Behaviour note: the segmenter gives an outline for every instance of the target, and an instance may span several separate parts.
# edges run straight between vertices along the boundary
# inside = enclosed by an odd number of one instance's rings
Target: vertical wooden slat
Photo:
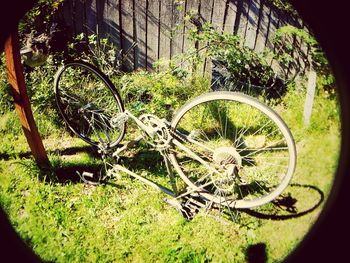
[[[184,15],[185,9],[184,2],[180,2],[176,0],[173,0],[173,5],[172,28],[172,32],[171,49],[171,53],[172,57],[182,53],[183,38],[184,26]]]
[[[65,24],[70,28],[72,28],[73,24],[72,20],[72,16],[71,5],[70,1],[64,1],[62,4],[62,15],[64,20],[64,24]]]
[[[21,64],[21,60],[19,50],[19,46],[18,31],[12,33],[8,39],[6,40],[5,47],[6,64],[8,73],[8,77],[11,88],[16,110],[19,116],[22,127],[28,143],[34,157],[38,165],[42,168],[48,168],[50,164],[33,116],[29,100],[26,89],[25,81],[23,73],[23,68]]]
[[[288,24],[286,21],[286,14],[279,9],[276,9],[278,16],[278,21],[277,28],[279,28]]]
[[[214,0],[201,0],[200,5],[200,14],[204,21],[210,23],[212,23],[213,14],[213,10]],[[205,74],[210,75],[211,73],[212,68],[211,59],[207,57],[204,58],[203,69],[203,74]],[[208,45],[208,43],[204,43],[198,47],[200,48],[200,49]]]
[[[293,39],[293,46],[295,51],[293,55],[296,63],[296,65],[294,65],[294,70],[291,71],[292,74],[297,74],[302,73],[307,66],[304,60],[308,60],[307,59],[308,48],[304,45],[302,37],[296,36]],[[291,14],[288,20],[289,24],[297,28],[302,28],[303,24],[301,20],[300,20],[293,14]]]
[[[104,14],[106,2],[106,0],[96,0],[96,15],[98,32],[99,38],[104,38],[107,36],[108,28],[105,22],[105,18]]]
[[[76,0],[71,0],[66,4],[68,4],[68,8],[66,9],[69,9],[69,12],[66,14],[71,16],[67,19],[70,21],[70,25],[72,32],[73,36],[77,35],[76,34],[75,21],[75,11],[74,7],[75,3],[73,2]]]
[[[267,19],[266,17],[267,21],[267,31],[265,41],[265,47],[270,48],[268,45],[269,40],[271,32],[272,32],[271,28],[272,22],[271,20],[272,16],[272,11],[271,7],[267,5],[266,1],[265,0],[265,5],[267,6],[268,10]]]
[[[96,0],[89,0],[85,6],[86,10],[86,17],[87,15],[86,24],[86,30],[88,35],[92,34],[96,34],[97,20]]]
[[[304,125],[307,126],[311,123],[310,122],[312,111],[314,100],[315,93],[316,87],[316,83],[317,75],[315,71],[311,69],[308,76],[308,81],[306,98],[304,107],[304,111],[303,115],[304,119]]]
[[[79,34],[83,32],[84,32],[84,26],[83,26],[85,18],[84,19],[85,9],[84,11],[85,7],[83,0],[75,0],[74,3],[74,20],[75,34]]]
[[[146,56],[147,42],[146,35],[147,31],[146,28],[147,22],[146,17],[147,1],[145,0],[135,0],[135,17],[136,15],[135,23],[136,21],[135,30],[135,35],[134,39],[136,39],[137,45],[135,49],[135,69],[140,68],[146,68]]]
[[[268,25],[269,21],[268,19],[270,10],[269,9],[266,4],[265,5],[266,0],[261,0],[260,10],[259,21],[257,31],[257,35],[254,47],[255,50],[259,52],[264,50],[265,46],[266,40],[268,37]]]
[[[153,63],[158,60],[158,50],[159,34],[158,30],[159,20],[159,8],[160,0],[149,0],[148,4],[147,17],[147,69],[150,69],[149,70],[153,69]]]
[[[215,27],[217,31],[222,32],[223,27],[224,23],[224,18],[226,6],[226,1],[224,0],[215,0],[214,3],[213,10],[212,23],[214,27]]]
[[[198,0],[189,0],[186,2],[187,8],[186,7],[187,13],[189,13],[193,12],[194,13],[198,13],[199,6],[199,2],[201,1]]]
[[[170,59],[171,57],[171,36],[172,14],[172,0],[163,0],[161,1],[160,12],[160,20],[159,27],[160,25],[159,46],[159,58],[162,59]]]
[[[120,26],[119,1],[121,0],[108,0],[105,5],[104,8],[104,22],[106,26],[107,30],[106,34],[111,41],[120,49],[121,49],[120,30],[121,30]]]
[[[273,49],[274,46],[273,41],[274,36],[276,31],[278,27],[278,16],[277,11],[270,7],[271,8],[270,12],[269,21],[269,30],[266,45],[268,48]]]
[[[133,11],[134,5],[134,0],[122,0],[121,2],[120,0],[121,12],[121,46],[123,50],[123,53],[126,54],[124,66],[124,69],[129,71],[133,69],[134,69],[134,51],[132,47],[134,40],[134,9]]]
[[[184,40],[183,47],[183,51],[187,51],[191,49],[195,48],[195,44],[189,39],[189,30],[195,26],[189,22],[188,21],[185,25]],[[199,0],[187,0],[186,3],[186,16],[188,16],[192,14],[198,14],[199,4]]]
[[[212,23],[213,4],[213,2],[215,0],[201,0],[200,5],[200,14],[201,16],[204,20],[206,22]]]
[[[237,6],[236,5],[233,1],[229,0],[227,0],[227,4],[226,9],[227,9],[224,24],[224,32],[232,34],[234,33],[234,27],[237,10]]]
[[[248,21],[247,28],[245,36],[245,45],[250,48],[253,49],[255,44],[256,34],[257,36],[256,31],[258,23],[260,6],[260,0],[250,0],[250,6],[248,14]]]
[[[249,7],[248,0],[238,0],[237,13],[236,19],[235,22],[235,28],[234,30],[237,35],[243,38],[245,37],[246,28],[247,28],[248,17],[248,13]]]
[[[303,54],[303,56],[301,64],[304,70],[308,68],[306,67],[310,67],[309,48],[305,42],[301,42],[300,45],[300,49]],[[307,28],[301,20],[300,18],[299,23],[301,28],[307,32],[309,32]]]

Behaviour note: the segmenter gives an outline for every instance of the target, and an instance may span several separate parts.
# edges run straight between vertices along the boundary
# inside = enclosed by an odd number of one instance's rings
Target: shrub
[[[153,113],[162,118],[167,118],[169,121],[175,110],[192,97],[209,90],[209,85],[208,81],[201,77],[184,80],[180,79],[173,75],[168,73],[152,73],[144,71],[139,71],[131,74],[127,74],[120,78],[118,85],[120,87],[128,109],[149,113]]]

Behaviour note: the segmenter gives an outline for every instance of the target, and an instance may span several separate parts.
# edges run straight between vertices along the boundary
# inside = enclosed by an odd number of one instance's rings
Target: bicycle
[[[109,79],[96,67],[84,62],[77,61],[66,64],[59,69],[54,78],[55,97],[59,111],[71,131],[86,142],[96,147],[104,160],[106,172],[104,179],[124,173],[171,196],[168,202],[180,210],[186,217],[190,217],[200,208],[224,211],[232,216],[233,210],[254,208],[270,202],[280,195],[290,182],[296,166],[296,148],[291,132],[281,117],[271,109],[256,99],[240,93],[227,91],[216,91],[201,95],[184,104],[174,116],[171,122],[151,114],[143,114],[137,117],[125,108],[118,91]],[[135,173],[118,163],[122,152],[140,142],[142,139],[162,154],[168,173],[170,188],[163,186]],[[121,145],[129,121],[135,123],[141,134],[125,144]],[[174,176],[173,169],[177,172],[178,177]]]

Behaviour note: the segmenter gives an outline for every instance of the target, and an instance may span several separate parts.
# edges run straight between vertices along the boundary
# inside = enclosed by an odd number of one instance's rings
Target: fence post
[[[18,30],[16,29],[8,38],[5,43],[5,50],[6,64],[9,82],[11,87],[11,92],[14,99],[15,107],[21,123],[24,133],[35,160],[40,168],[46,168],[50,167],[50,163],[34,120],[28,95],[26,89],[25,81],[23,72],[23,68],[21,63],[19,43]]]
[[[315,93],[316,85],[316,81],[317,75],[315,71],[311,68],[309,72],[308,79],[307,91],[305,103],[304,108],[304,125],[307,126],[310,124],[311,115],[313,106]]]

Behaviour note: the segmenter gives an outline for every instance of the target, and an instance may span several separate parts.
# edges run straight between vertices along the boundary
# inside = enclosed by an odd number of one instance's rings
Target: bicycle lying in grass
[[[107,77],[95,67],[83,62],[73,62],[65,65],[59,69],[55,77],[55,94],[59,111],[70,129],[83,140],[97,148],[105,162],[106,172],[105,177],[113,177],[121,173],[129,175],[171,196],[168,202],[176,207],[189,218],[201,207],[233,216],[233,210],[256,207],[268,203],[280,195],[290,182],[296,165],[296,149],[291,133],[282,119],[274,111],[257,100],[241,93],[222,91],[213,92],[198,96],[181,107],[170,122],[151,114],[144,114],[137,116],[125,109],[118,91]],[[133,172],[118,163],[123,151],[133,146],[142,139],[162,154],[169,175],[170,189]],[[127,125],[132,120],[142,133],[124,145],[120,144],[126,131]],[[90,174],[83,174],[82,179]],[[172,171],[177,171],[177,177]]]

